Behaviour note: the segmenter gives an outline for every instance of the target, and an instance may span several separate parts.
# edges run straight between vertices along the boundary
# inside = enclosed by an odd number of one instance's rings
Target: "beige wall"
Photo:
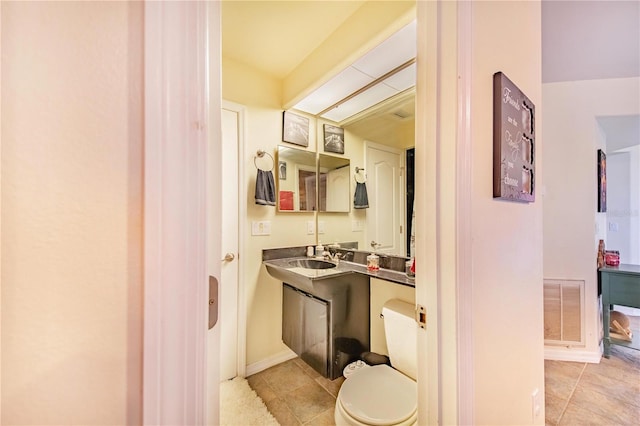
[[[545,165],[544,230],[544,264],[545,278],[562,279],[576,279],[585,281],[585,304],[586,346],[582,348],[552,348],[576,360],[599,360],[601,327],[597,291],[596,259],[598,239],[606,239],[606,213],[597,213],[597,149],[606,149],[606,142],[598,128],[596,116],[635,115],[640,114],[640,78],[575,81],[543,84],[543,93],[545,104],[544,129],[543,134],[546,142],[543,158]]]
[[[142,283],[142,86],[142,4],[84,2],[71,3],[2,2],[2,348],[2,424],[137,424],[141,423]]]
[[[493,108],[492,104],[493,74],[502,70],[536,105],[537,183],[543,182],[544,159],[540,154],[546,146],[542,137],[541,56],[541,23],[539,2],[474,2],[472,9],[472,78],[471,109],[472,159],[472,211],[473,305],[474,405],[476,424],[545,424],[544,412],[533,421],[531,394],[536,389],[544,395],[543,324],[542,198],[541,185],[537,185],[535,203],[526,204],[493,200],[492,195]]]

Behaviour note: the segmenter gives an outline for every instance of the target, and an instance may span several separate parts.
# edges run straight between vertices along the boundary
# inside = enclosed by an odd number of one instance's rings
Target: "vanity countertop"
[[[307,278],[311,281],[331,278],[352,273],[357,273],[407,286],[415,287],[415,279],[403,273],[387,269],[381,269],[377,271],[369,271],[366,266],[361,264],[343,260],[340,261],[335,268],[323,269],[311,269],[289,265],[291,262],[300,259],[312,259],[302,256],[297,257],[289,257],[276,259],[264,260],[263,265],[277,268],[285,274],[293,274]],[[337,262],[330,262],[335,264]]]

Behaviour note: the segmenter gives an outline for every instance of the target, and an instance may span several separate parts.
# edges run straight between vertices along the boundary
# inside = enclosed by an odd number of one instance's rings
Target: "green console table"
[[[633,334],[633,338],[631,342],[610,338],[609,328],[610,318],[610,310],[612,305],[618,305],[636,308],[640,308],[640,265],[621,264],[616,267],[605,266],[599,269],[602,297],[602,302],[604,341],[604,356],[609,359],[610,353],[610,345],[613,344],[621,345],[635,349],[640,350],[640,330],[632,330]]]

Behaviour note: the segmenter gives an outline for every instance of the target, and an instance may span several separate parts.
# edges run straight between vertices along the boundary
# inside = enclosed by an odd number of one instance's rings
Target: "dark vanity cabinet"
[[[282,336],[284,343],[290,348],[315,370],[324,376],[328,377],[329,323],[329,303],[310,294],[297,289],[284,283],[283,288],[283,313]]]
[[[325,377],[333,379],[340,377],[345,366],[361,357],[362,353],[370,350],[370,322],[369,277],[354,274],[349,274],[325,279],[313,280],[313,284],[304,289],[289,283],[283,282],[282,335],[283,342],[316,371]]]

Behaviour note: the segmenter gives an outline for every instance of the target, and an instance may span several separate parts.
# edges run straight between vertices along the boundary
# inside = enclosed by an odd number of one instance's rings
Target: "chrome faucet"
[[[325,250],[322,254],[324,259],[327,260],[336,262],[336,264],[339,264],[340,259],[344,258],[343,257],[343,253],[339,252],[334,253],[333,255],[328,251]]]

